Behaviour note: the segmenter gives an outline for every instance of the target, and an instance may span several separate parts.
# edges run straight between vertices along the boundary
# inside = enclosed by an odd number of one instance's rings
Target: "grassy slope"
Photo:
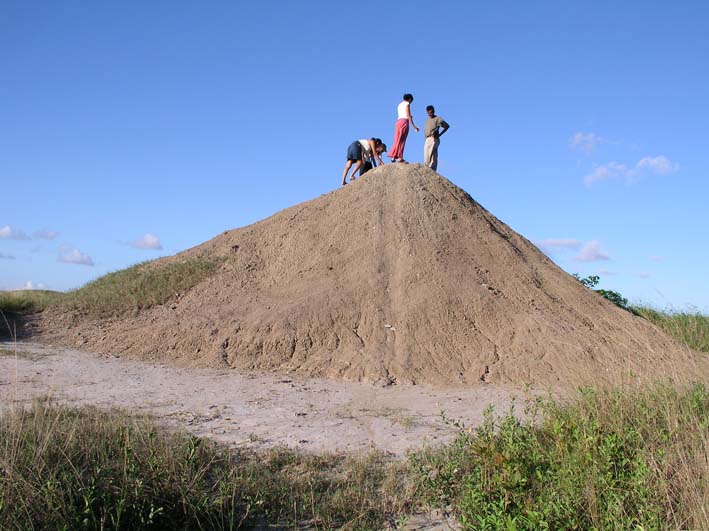
[[[634,310],[641,316],[650,321],[668,334],[685,343],[693,349],[703,352],[709,352],[709,316],[696,312],[675,312],[669,313],[663,312],[647,307],[635,307]]]
[[[166,264],[159,264],[148,262],[135,265],[126,269],[111,273],[90,282],[78,289],[66,293],[33,291],[0,292],[0,312],[29,313],[43,310],[48,307],[60,307],[94,317],[106,317],[138,312],[156,305],[162,304],[178,296],[213,274],[219,267],[219,261],[193,260]]]

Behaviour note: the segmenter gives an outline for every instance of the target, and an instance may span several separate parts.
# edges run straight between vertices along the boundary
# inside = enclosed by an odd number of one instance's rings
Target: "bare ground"
[[[281,445],[309,452],[363,452],[376,449],[398,456],[427,445],[435,445],[451,440],[457,429],[444,421],[442,414],[471,426],[479,424],[486,407],[493,406],[499,413],[509,407],[515,390],[483,383],[463,389],[437,389],[422,385],[400,385],[384,387],[365,383],[340,381],[292,375],[215,369],[183,368],[129,360],[70,349],[21,342],[16,344],[0,342],[0,403],[3,408],[28,404],[38,398],[49,398],[55,403],[79,406],[90,405],[106,408],[119,408],[152,415],[169,426],[183,428],[196,435],[208,437],[231,446],[247,446],[260,449]]]

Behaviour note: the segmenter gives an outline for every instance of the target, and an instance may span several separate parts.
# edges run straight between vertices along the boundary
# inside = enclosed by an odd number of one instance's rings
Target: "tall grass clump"
[[[565,406],[550,399],[529,404],[527,420],[520,420],[512,411],[496,420],[490,412],[478,430],[462,430],[453,444],[441,450],[424,452],[412,457],[412,465],[421,487],[421,495],[430,503],[452,508],[466,530],[493,530],[586,529],[613,530],[709,529],[709,391],[702,385],[682,390],[659,385],[645,390],[608,391],[583,391],[576,401]]]
[[[203,439],[159,429],[149,419],[104,412],[91,408],[71,409],[38,403],[26,410],[4,411],[0,417],[0,529],[248,529],[257,524],[278,524],[295,528],[306,523],[321,529],[369,530],[382,528],[391,515],[404,508],[402,478],[398,468],[378,453],[361,459],[336,456],[307,456],[283,449],[257,454],[244,450],[229,450]]]
[[[635,312],[651,322],[670,335],[683,342],[693,349],[704,352],[709,352],[709,315],[705,315],[698,312],[663,312],[647,307],[634,307]]]
[[[50,305],[58,302],[64,294],[60,292],[45,290],[19,290],[15,291],[0,291],[0,312],[21,314],[24,313],[32,313],[43,309]]]
[[[85,314],[105,317],[137,312],[169,301],[178,294],[183,293],[210,276],[217,270],[220,262],[211,260],[189,260],[182,262],[175,262],[167,264],[156,264],[151,262],[141,263],[120,271],[110,273],[66,294],[63,304],[71,309]]]

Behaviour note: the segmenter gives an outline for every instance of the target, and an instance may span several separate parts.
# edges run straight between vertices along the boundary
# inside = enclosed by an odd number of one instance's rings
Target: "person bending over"
[[[349,145],[347,152],[347,160],[342,177],[342,185],[346,185],[348,172],[355,165],[350,177],[350,181],[355,179],[355,175],[360,169],[360,176],[376,165],[376,160],[381,164],[385,164],[382,160],[381,155],[387,148],[379,138],[372,138],[368,140],[364,139],[356,140]]]

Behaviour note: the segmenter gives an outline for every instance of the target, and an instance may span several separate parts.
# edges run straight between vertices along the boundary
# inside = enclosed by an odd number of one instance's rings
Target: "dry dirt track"
[[[31,343],[0,343],[0,404],[2,408],[30,403],[34,398],[47,397],[60,404],[93,405],[105,408],[118,408],[150,414],[172,426],[184,428],[196,435],[209,437],[222,443],[263,448],[281,445],[312,452],[333,451],[360,452],[375,448],[400,456],[410,450],[450,440],[456,429],[442,421],[441,412],[468,425],[479,424],[486,406],[493,405],[499,413],[507,408],[513,395],[512,390],[485,384],[462,389],[434,389],[424,386],[382,386],[268,373],[241,373],[231,370],[177,368]]]

